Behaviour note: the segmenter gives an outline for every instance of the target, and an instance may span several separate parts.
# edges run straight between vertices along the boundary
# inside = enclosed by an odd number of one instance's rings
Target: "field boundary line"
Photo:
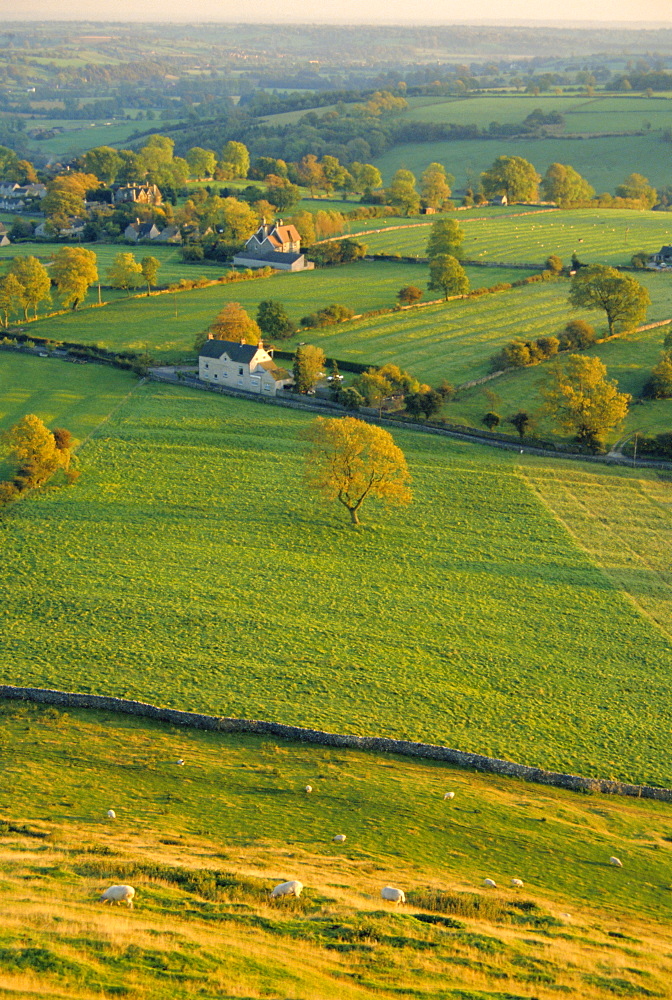
[[[148,381],[148,376],[143,376],[118,403],[89,433],[80,443],[76,449],[79,452],[90,440],[104,424],[108,422],[138,389]]]
[[[578,792],[594,792],[672,802],[672,789],[627,783],[611,779],[591,778],[532,767],[507,760],[457,750],[445,746],[391,738],[336,733],[266,721],[213,716],[160,707],[129,699],[39,688],[0,685],[0,698],[107,711],[147,718],[172,724],[210,731],[266,735],[324,746],[333,746],[444,761],[454,765],[478,771],[519,778],[534,783],[559,787]]]
[[[374,234],[429,226],[433,225],[433,221],[421,222],[384,227],[351,233],[315,241],[312,245],[316,246],[336,241]],[[509,213],[495,217],[498,218],[507,218],[518,217],[537,214],[542,214],[548,212],[558,211],[557,206],[549,206],[546,208],[531,208],[530,210],[516,213]],[[465,222],[476,221],[490,221],[487,216],[478,216],[462,220]]]

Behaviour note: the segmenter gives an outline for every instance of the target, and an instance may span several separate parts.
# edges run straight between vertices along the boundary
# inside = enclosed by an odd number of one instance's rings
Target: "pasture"
[[[405,431],[394,432],[413,473],[414,504],[382,515],[372,502],[360,530],[352,530],[340,510],[311,496],[302,484],[301,431],[307,415],[150,383],[138,389],[80,451],[82,477],[73,488],[44,493],[17,503],[2,518],[5,682],[116,694],[225,715],[265,718],[334,730],[417,738],[563,770],[671,784],[667,733],[672,721],[670,636],[643,614],[562,527],[525,478],[543,474],[549,462]],[[617,481],[626,511],[628,491],[640,492],[640,473],[596,470],[607,491]],[[555,475],[575,474],[570,462],[552,464]],[[645,534],[651,528],[644,517],[632,529]]]
[[[412,372],[419,378],[434,385],[446,378],[455,385],[482,377],[491,371],[491,357],[507,342],[518,337],[525,339],[558,334],[570,318],[584,318],[594,325],[600,336],[606,336],[606,322],[601,312],[570,310],[567,298],[569,287],[568,280],[560,279],[472,299],[460,299],[419,309],[362,319],[310,332],[311,341],[321,346],[329,357],[379,364],[393,362]],[[651,322],[672,317],[672,286],[668,276],[661,273],[644,272],[640,279],[649,288],[652,300],[648,315]],[[647,357],[658,357],[661,335],[655,330],[644,335],[644,342],[651,341],[655,348],[647,351]],[[496,269],[482,269],[487,274],[496,274]],[[639,378],[643,382],[645,370],[641,368]]]
[[[193,345],[196,334],[210,324],[227,302],[237,301],[255,317],[259,302],[268,299],[281,301],[295,322],[310,312],[333,303],[344,304],[361,311],[394,307],[397,292],[404,285],[417,284],[424,288],[429,274],[425,264],[369,261],[290,274],[280,273],[270,277],[214,286],[192,291],[129,298],[123,293],[116,293],[114,302],[102,309],[77,311],[45,319],[30,327],[32,334],[54,339],[96,344],[116,350],[128,349],[149,351],[156,357],[170,361],[193,355]],[[507,268],[493,269],[469,268],[469,275],[475,287],[522,276],[527,272]],[[305,339],[305,332],[294,340]],[[105,291],[106,300],[113,294]]]
[[[530,113],[540,108],[545,113],[559,111],[565,118],[564,125],[559,129],[560,133],[597,135],[607,133],[647,130],[660,130],[669,127],[672,114],[672,102],[667,94],[650,99],[640,95],[612,94],[589,96],[585,94],[539,95],[513,94],[509,94],[448,98],[414,97],[409,100],[410,108],[400,119],[436,123],[453,123],[461,125],[475,125],[486,129],[493,121],[506,125],[523,122]]]
[[[161,262],[156,283],[163,285],[179,282],[183,278],[196,280],[203,278],[210,280],[218,277],[227,267],[220,264],[204,262],[199,264],[188,264],[182,260],[178,247],[152,244],[107,244],[95,242],[81,245],[96,254],[100,283],[106,283],[107,273],[117,254],[131,252],[139,263],[144,256],[154,256]],[[63,244],[48,243],[37,241],[27,241],[0,248],[0,267],[16,256],[35,256],[46,264]],[[89,291],[88,301],[97,301],[97,288]],[[106,300],[114,292],[108,289],[104,292]]]
[[[493,409],[505,418],[522,409],[533,415],[536,429],[548,438],[557,433],[542,411],[539,389],[548,376],[549,365],[548,363],[510,372],[486,384],[462,391],[446,411],[449,419],[474,426],[482,426],[481,421],[486,412]],[[593,347],[585,353],[589,356],[598,356],[607,368],[609,377],[617,382],[620,390],[639,398],[653,366],[660,360],[663,348],[663,339],[668,327],[631,333]],[[636,432],[650,434],[668,430],[672,422],[672,400],[647,400],[632,406],[626,420],[608,436],[613,443]]]
[[[580,1000],[607,1000],[615,995],[670,997],[670,804],[580,795],[455,769],[436,763],[176,728],[133,718],[4,702],[0,706],[0,734],[5,751],[5,771],[24,792],[18,801],[5,778],[1,783],[0,869],[7,912],[3,927],[1,987],[15,995],[31,995],[37,987],[60,1000],[93,1000],[103,993],[147,1000],[190,1000],[197,997],[292,996],[298,1000],[391,1000],[402,991],[436,1000],[501,1000],[502,996],[550,998],[563,991]],[[98,902],[102,888],[122,880],[137,888],[134,913]],[[269,888],[289,877],[299,877],[306,887],[300,900],[268,901]],[[379,899],[383,884],[403,886],[408,902],[397,910]],[[501,889],[481,890],[483,875],[495,878]],[[335,831],[346,832],[347,842],[339,848],[330,841]],[[625,863],[621,871],[606,864],[614,851]],[[513,874],[526,882],[522,890],[506,888]],[[115,822],[103,819],[110,805],[118,812]],[[457,793],[453,802],[442,801],[446,787]],[[302,790],[308,781],[315,790],[309,798]]]
[[[584,209],[543,211],[519,216],[512,213],[494,216],[492,208],[456,215],[465,235],[462,251],[465,258],[509,263],[520,262],[543,264],[550,254],[557,254],[568,265],[574,252],[582,262],[615,265],[628,265],[635,252],[643,250],[653,254],[672,239],[672,214],[656,212]],[[365,240],[370,253],[399,253],[405,256],[424,256],[430,230],[429,226],[366,235]],[[524,206],[511,206],[519,211],[524,211]]]
[[[552,162],[570,164],[589,181],[598,193],[611,192],[633,171],[644,174],[654,186],[665,186],[669,180],[664,146],[659,133],[652,131],[643,136],[598,136],[589,140],[559,136],[545,138],[448,140],[396,145],[373,161],[381,171],[385,183],[389,184],[395,171],[400,168],[410,169],[418,177],[430,162],[441,162],[456,179],[458,188],[477,184],[480,173],[491,166],[499,155],[520,156],[531,162],[542,176]]]

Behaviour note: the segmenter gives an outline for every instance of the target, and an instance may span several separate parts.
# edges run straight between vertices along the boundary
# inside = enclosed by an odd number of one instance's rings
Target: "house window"
[[[204,364],[205,369],[208,369],[209,368],[209,364],[207,363]]]
[[[218,376],[215,372],[214,377],[215,380],[216,378],[217,380]]]
[[[270,384],[266,384],[264,387],[264,391],[269,392],[271,391],[271,386]]]
[[[239,367],[239,371],[238,372],[239,376],[241,376],[244,374],[243,367]]]
[[[244,380],[240,379],[238,381],[238,386],[243,386],[243,381]]]

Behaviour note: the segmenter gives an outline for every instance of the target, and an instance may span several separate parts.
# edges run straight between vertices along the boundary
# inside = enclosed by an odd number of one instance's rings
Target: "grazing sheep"
[[[622,863],[617,857],[613,856],[609,858],[609,864],[616,867],[621,868],[623,867]]]
[[[390,886],[386,886],[381,891],[381,897],[385,900],[392,902],[397,905],[406,902],[406,898],[403,890]]]
[[[521,888],[525,885],[524,884],[522,880],[518,878],[512,878],[511,881],[511,887],[520,888]]]
[[[113,885],[103,892],[100,898],[104,903],[111,902],[125,902],[129,909],[133,909],[133,899],[135,895],[135,890],[132,886],[126,885]]]
[[[489,878],[484,878],[483,882],[483,886],[485,887],[492,888],[497,888],[496,882],[493,880]]]
[[[107,818],[112,819],[116,819],[116,813],[113,809],[109,809],[107,812]]]
[[[283,896],[293,895],[295,898],[299,898],[303,889],[303,884],[297,880],[291,880],[275,886],[271,893],[271,898],[277,898]]]
[[[342,834],[338,834],[333,837],[333,842],[336,843],[344,843],[346,840],[346,835]]]
[[[309,795],[312,791],[313,790],[311,785],[306,785],[305,788],[305,792]]]
[[[184,766],[185,762],[184,759],[180,758],[176,760],[176,763],[177,765]]]
[[[452,791],[450,791],[445,793],[443,797],[444,801],[447,800],[452,800],[456,794]]]

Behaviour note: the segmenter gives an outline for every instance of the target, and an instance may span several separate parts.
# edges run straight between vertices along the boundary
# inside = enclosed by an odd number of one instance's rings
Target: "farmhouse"
[[[503,195],[496,196],[490,200],[490,205],[495,206],[508,206],[508,198],[506,194],[501,194]]]
[[[305,257],[300,251],[300,236],[294,225],[284,225],[281,219],[274,225],[264,222],[259,228],[247,241],[244,249],[233,258],[234,265],[250,268],[272,267],[279,270],[297,271],[314,268],[313,262],[306,261]]]
[[[145,184],[143,185],[130,185],[117,187],[114,192],[114,200],[116,204],[131,202],[142,204],[155,205],[160,205],[162,202],[162,194],[156,184]]]
[[[293,381],[291,375],[284,369],[277,367],[271,355],[265,350],[260,342],[258,346],[237,342],[208,339],[199,352],[199,379],[229,387],[259,394],[274,395]]]
[[[142,223],[136,218],[136,222],[128,225],[124,232],[124,239],[129,242],[137,242],[157,239],[160,235],[160,231],[156,225],[152,222]]]
[[[668,245],[664,245],[659,252],[655,254],[650,258],[650,262],[659,265],[668,266],[672,266],[672,246]]]

